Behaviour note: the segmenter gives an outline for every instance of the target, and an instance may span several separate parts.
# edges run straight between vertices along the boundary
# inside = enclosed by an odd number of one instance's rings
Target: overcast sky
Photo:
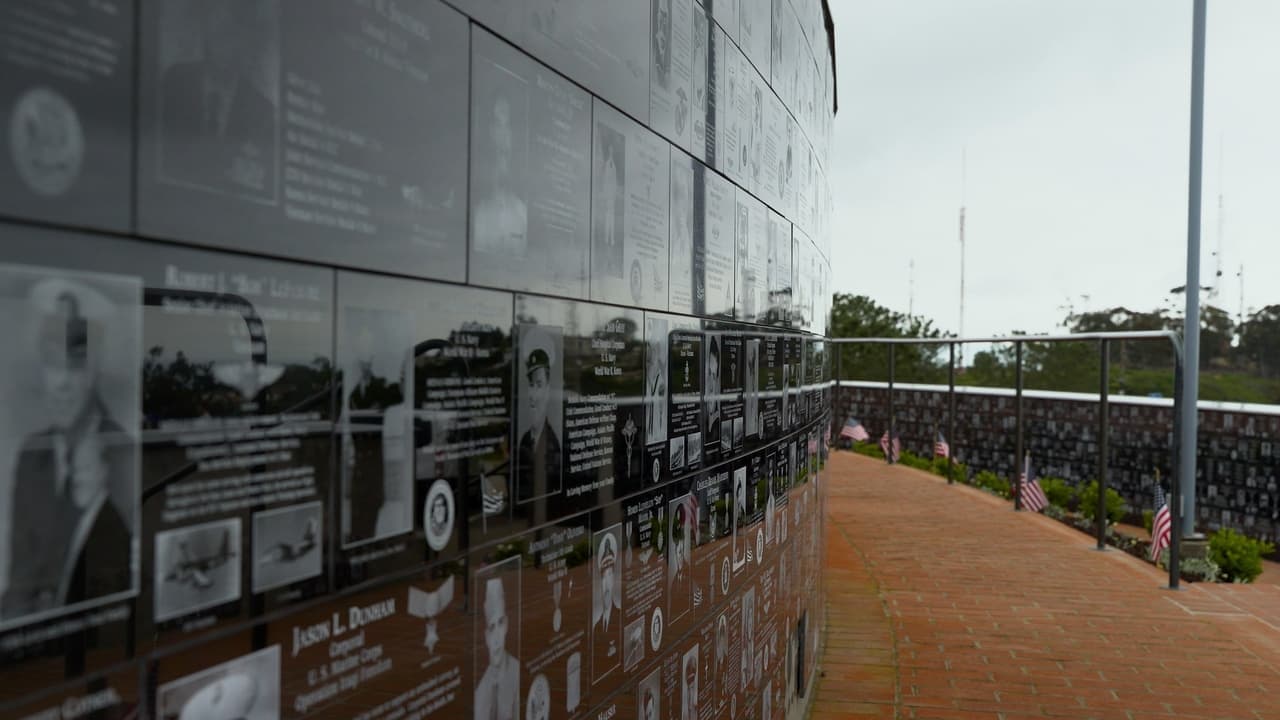
[[[1066,307],[1095,310],[1121,305],[1146,311],[1170,302],[1169,289],[1185,282],[1192,0],[831,0],[836,32],[840,105],[830,166],[836,209],[833,234],[835,291],[862,293],[898,311],[910,307],[909,262],[915,260],[914,310],[954,333],[960,324],[958,212],[961,204],[962,153],[966,154],[967,253],[965,335],[1053,331],[1067,313]],[[1244,264],[1245,311],[1280,302],[1271,274],[1280,269],[1280,14],[1277,0],[1209,0],[1207,49],[1202,272],[1205,286],[1212,283],[1219,240],[1218,195],[1224,193],[1221,292],[1215,302],[1235,316],[1240,305],[1238,270]]]

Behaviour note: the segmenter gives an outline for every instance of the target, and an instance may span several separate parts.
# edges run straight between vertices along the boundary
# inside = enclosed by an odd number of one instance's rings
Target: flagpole
[[[1195,537],[1195,491],[1200,338],[1199,317],[1201,202],[1202,186],[1206,0],[1195,0],[1193,15],[1192,71],[1186,273],[1186,306],[1183,329],[1184,341],[1184,364],[1182,376],[1181,441],[1182,452],[1178,478],[1180,507],[1177,512],[1182,537]]]
[[[961,204],[959,212],[960,267],[959,337],[964,337],[965,302],[965,271],[966,267],[965,222],[966,209],[965,204],[965,186],[967,179],[967,147],[962,152],[962,171]],[[960,344],[960,367],[963,372],[964,366],[964,344]]]

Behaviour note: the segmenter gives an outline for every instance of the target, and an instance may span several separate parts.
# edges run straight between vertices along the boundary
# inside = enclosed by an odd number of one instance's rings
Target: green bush
[[[943,478],[947,477],[948,458],[944,457],[936,457],[932,459],[932,471]],[[967,482],[967,467],[962,463],[952,461],[952,479],[959,482]]]
[[[885,458],[884,454],[878,445],[874,443],[864,442],[859,443],[855,443],[853,447],[854,452],[865,456],[872,457],[877,459],[884,460]]]
[[[1251,583],[1262,573],[1261,555],[1273,553],[1276,549],[1272,544],[1250,538],[1231,529],[1222,529],[1211,536],[1209,544],[1209,559],[1219,567],[1221,580],[1228,582]]]
[[[974,485],[1007,499],[1012,498],[1010,482],[992,472],[984,470],[978,473],[973,480]]]
[[[1038,481],[1049,503],[1063,509],[1072,509],[1077,499],[1077,490],[1064,479],[1052,477],[1045,477]]]
[[[918,456],[908,451],[900,452],[899,463],[906,466],[927,471],[932,471],[933,465],[931,460]]]
[[[1147,533],[1151,533],[1152,527],[1153,527],[1154,511],[1149,509],[1143,511],[1142,516],[1143,522],[1143,526]]]
[[[1091,480],[1079,494],[1080,512],[1085,518],[1091,521],[1095,519],[1098,500],[1098,484],[1096,480]],[[1113,524],[1120,521],[1125,515],[1127,510],[1123,498],[1113,489],[1108,486],[1106,496],[1106,514],[1109,523]]]
[[[1182,558],[1180,562],[1180,576],[1184,579],[1195,582],[1216,582],[1222,579],[1222,571],[1212,558]],[[1168,570],[1169,549],[1162,550],[1156,563],[1162,570]]]

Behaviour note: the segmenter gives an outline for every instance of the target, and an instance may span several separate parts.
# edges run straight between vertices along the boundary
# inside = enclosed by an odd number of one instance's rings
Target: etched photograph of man
[[[474,67],[472,111],[472,189],[471,248],[473,252],[519,258],[527,255],[528,211],[525,198],[525,187],[528,158],[529,85],[526,79],[493,62],[477,62]]]
[[[652,0],[651,9],[652,38],[651,49],[653,64],[651,81],[655,83],[665,90],[670,88],[671,80],[672,6],[672,0]]]
[[[697,720],[698,691],[699,681],[698,675],[699,645],[695,645],[683,655],[681,678],[681,693],[682,703],[681,720]]]
[[[685,495],[670,502],[667,547],[667,573],[668,623],[672,623],[684,616],[691,608],[693,588],[692,578],[691,551],[697,542],[696,534],[697,528],[696,504],[692,495]]]
[[[733,504],[732,527],[733,541],[732,545],[733,563],[733,568],[735,572],[746,563],[746,546],[748,542],[743,535],[741,527],[748,521],[749,516],[747,510],[747,468],[743,466],[734,469],[733,478]]]
[[[240,518],[234,517],[188,527],[183,527],[156,533],[155,539],[154,592],[154,618],[160,622],[239,600],[242,592],[241,584],[242,526]]]
[[[273,0],[250,3],[234,0],[182,0],[160,4],[159,175],[165,181],[271,204],[277,202],[278,156],[278,120],[280,61],[278,4]]]
[[[275,720],[281,717],[280,645],[272,646],[160,686],[156,692],[156,718],[187,720],[213,720],[219,718],[235,718],[243,720]]]
[[[651,445],[663,442],[667,439],[668,404],[667,399],[667,369],[669,343],[668,332],[668,320],[660,317],[646,317],[646,373],[645,392],[646,414],[646,443]]]
[[[593,273],[607,275],[613,278],[622,278],[624,271],[626,196],[625,182],[626,162],[626,138],[622,132],[611,126],[601,117],[595,121],[595,146],[592,193],[592,261]]]
[[[764,139],[763,114],[763,89],[759,83],[753,83],[752,90],[752,102],[751,117],[748,134],[749,157],[744,158],[744,168],[749,168],[749,174],[754,187],[759,187],[761,180],[761,175]]]
[[[761,340],[757,338],[749,338],[744,341],[745,361],[743,367],[743,385],[745,428],[745,435],[753,437],[758,436],[761,430],[759,394],[760,348]]]
[[[412,319],[407,312],[385,308],[341,307],[337,323],[338,342],[337,364],[341,374],[341,396],[338,426],[340,436],[341,540],[345,548],[392,537],[412,531],[414,506],[412,403],[413,373]]]
[[[660,720],[661,716],[660,673],[661,668],[655,668],[650,674],[640,681],[636,694],[638,706],[638,720]]]
[[[730,444],[724,441],[730,438],[727,432],[722,440],[722,433],[720,411],[721,380],[720,369],[720,340],[714,335],[707,335],[707,353],[705,371],[704,396],[706,400],[706,429],[705,442],[710,449],[719,445],[722,451],[727,452]]]
[[[561,448],[563,404],[562,330],[557,327],[522,323],[517,329],[518,374],[517,381],[517,400],[519,408],[517,420],[518,455],[514,470],[517,502],[525,502],[561,492],[562,486],[562,452]]]
[[[592,584],[593,594],[593,618],[591,639],[593,652],[592,678],[594,684],[606,677],[617,668],[621,659],[622,614],[621,601],[621,573],[617,565],[619,560],[618,553],[621,546],[621,523],[595,533],[593,539],[595,547]]]
[[[475,596],[482,605],[482,612],[476,615],[475,649],[484,646],[486,653],[474,653],[476,683],[474,691],[474,720],[518,720],[520,705],[520,666],[518,661],[520,638],[519,610],[521,606],[520,572],[522,556],[516,555],[477,571],[475,581]],[[510,636],[514,626],[514,643]],[[514,647],[514,654],[509,648]]]
[[[136,594],[138,586],[139,454],[141,351],[141,284],[134,278],[14,266],[0,267],[0,321],[10,342],[0,352],[0,391],[7,400],[0,409],[0,467],[8,470],[0,476],[0,628],[27,623]]]
[[[323,546],[322,503],[314,502],[255,513],[252,521],[253,535],[252,546],[255,555],[252,567],[252,592],[259,593],[318,576],[322,573]]]
[[[732,689],[726,679],[726,662],[728,654],[728,639],[727,616],[722,612],[717,619],[715,635],[715,677],[720,679],[721,694],[728,694]]]

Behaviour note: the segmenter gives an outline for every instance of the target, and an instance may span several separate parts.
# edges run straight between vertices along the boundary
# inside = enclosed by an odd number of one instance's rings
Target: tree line
[[[1280,305],[1268,305],[1239,322],[1218,306],[1206,305],[1201,310],[1200,399],[1242,402],[1280,403]],[[1022,349],[1025,388],[1093,393],[1099,390],[1100,349],[1096,342],[1043,343],[1029,335]],[[896,312],[863,295],[841,293],[834,296],[830,336],[835,338],[878,337],[909,338],[943,338],[953,336],[938,329],[931,318]],[[1165,341],[1112,341],[1109,348],[1109,389],[1113,394],[1173,396],[1173,354]],[[1182,330],[1183,317],[1168,310],[1138,311],[1120,307],[1097,311],[1068,313],[1060,324],[1070,332]],[[970,346],[964,353],[963,367],[957,345],[957,384],[1011,388],[1015,382],[1015,346],[1011,343],[993,346]],[[948,345],[895,345],[894,352],[895,382],[946,384],[948,377]],[[839,349],[837,371],[842,379],[887,381],[890,351],[886,345],[845,345]],[[1014,329],[1009,335],[1026,335]]]

